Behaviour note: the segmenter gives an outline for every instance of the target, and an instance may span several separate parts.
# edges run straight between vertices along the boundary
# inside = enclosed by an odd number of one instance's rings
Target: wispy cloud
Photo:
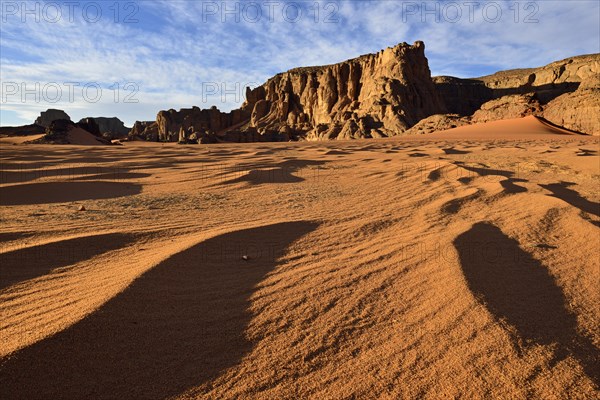
[[[118,116],[130,125],[136,120],[153,119],[160,109],[215,105],[224,110],[238,107],[243,100],[244,85],[262,83],[273,74],[298,66],[334,63],[402,42],[425,41],[431,70],[435,74],[474,76],[508,68],[536,66],[573,55],[600,51],[599,3],[595,1],[553,1],[519,2],[503,1],[481,2],[470,15],[465,3],[457,2],[461,15],[459,19],[447,2],[423,2],[379,1],[261,2],[159,1],[120,2],[116,16],[113,2],[97,2],[102,8],[102,17],[95,23],[87,22],[82,9],[92,2],[80,2],[70,21],[65,15],[52,23],[43,12],[46,2],[2,2],[0,77],[2,84],[2,125],[29,123],[45,108],[64,108],[75,120],[87,116]],[[23,103],[20,93],[11,94],[15,83],[31,90],[52,83],[63,86],[67,82],[80,82],[73,99],[69,99],[66,92],[56,103],[48,102],[46,94],[39,93],[37,102],[30,93]],[[97,84],[102,88],[102,97],[95,103],[87,101],[80,91],[84,84]],[[134,83],[139,90],[131,97],[138,103],[124,102],[124,97],[133,93],[122,88],[126,83]],[[40,9],[39,22],[33,14],[23,15],[23,3],[30,10]],[[502,12],[501,18],[495,21],[494,7],[493,2]],[[119,101],[115,100],[115,82],[119,85]],[[63,12],[67,10],[67,3],[59,3]],[[229,92],[223,99],[221,91],[224,87]]]

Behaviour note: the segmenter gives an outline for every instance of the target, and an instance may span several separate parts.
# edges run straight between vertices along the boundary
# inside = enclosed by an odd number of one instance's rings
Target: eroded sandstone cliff
[[[413,45],[403,43],[375,54],[370,54],[329,66],[296,69],[277,75],[258,88],[248,92],[247,101],[241,109],[252,110],[250,125],[261,133],[272,131],[282,131],[297,136],[304,136],[308,139],[342,139],[389,136],[399,134],[429,115],[446,111],[433,85],[422,41]]]
[[[600,54],[592,54],[563,59],[538,68],[508,70],[477,78],[465,79],[442,76],[433,78],[436,88],[449,112],[466,116],[473,115],[472,123],[509,118],[532,114],[543,116],[552,122],[570,129],[590,134],[600,134],[600,123],[597,112],[600,108]]]
[[[298,68],[276,75],[261,86],[247,90],[246,101],[240,109],[225,114],[214,108],[205,111],[198,108],[163,111],[158,113],[156,123],[147,125],[140,132],[141,124],[136,124],[132,133],[147,138],[157,136],[157,140],[186,142],[190,139],[208,142],[219,141],[241,141],[305,139],[340,139],[382,137],[400,134],[428,115],[447,112],[443,103],[433,84],[422,41],[412,45],[402,44],[340,63],[326,66]]]
[[[216,107],[204,110],[194,107],[189,109],[160,111],[155,122],[136,122],[130,134],[147,140],[189,143],[199,143],[376,138],[405,134],[422,133],[462,125],[530,115],[540,115],[557,124],[585,133],[600,134],[600,128],[597,116],[600,109],[600,54],[580,56],[558,61],[539,68],[509,70],[478,78],[466,79],[445,76],[432,78],[422,41],[410,45],[405,43],[333,65],[298,68],[276,75],[257,88],[247,89],[245,102],[240,108],[227,113],[219,111]]]
[[[584,133],[600,136],[600,74],[595,74],[586,78],[575,92],[567,93],[556,98],[547,104],[543,112],[544,117],[551,122],[569,129]]]
[[[48,110],[41,112],[40,116],[35,120],[34,124],[41,126],[45,128],[49,127],[52,122],[59,119],[70,120],[69,115],[62,110],[56,109],[48,109]]]

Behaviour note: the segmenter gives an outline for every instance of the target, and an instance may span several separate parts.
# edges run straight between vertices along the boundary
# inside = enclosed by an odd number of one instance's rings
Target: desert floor
[[[532,118],[458,129],[425,137],[335,142],[267,143],[194,146],[133,142],[113,147],[0,144],[0,399],[325,398],[597,398],[600,394],[600,246],[599,139],[561,133]]]

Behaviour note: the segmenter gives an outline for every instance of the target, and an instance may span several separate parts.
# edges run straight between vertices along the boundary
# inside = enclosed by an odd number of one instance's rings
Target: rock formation
[[[62,119],[70,121],[71,119],[68,114],[66,114],[63,110],[53,109],[49,109],[41,113],[40,116],[35,120],[34,124],[42,126],[46,129],[53,121],[57,120]]]
[[[79,123],[75,124],[75,126],[79,127],[88,132],[91,133],[96,136],[100,136],[101,132],[97,123],[95,119],[93,118],[82,118]]]
[[[41,134],[45,132],[45,127],[35,124],[30,125],[18,126],[8,126],[0,127],[0,135],[13,136],[21,136],[36,135]]]
[[[552,123],[580,132],[600,135],[600,54],[578,56],[551,63],[543,67],[503,71],[487,76],[467,79],[445,76],[431,77],[423,43],[418,41],[411,45],[404,43],[389,48],[332,65],[297,68],[276,75],[257,88],[247,88],[245,102],[241,107],[230,112],[223,112],[214,107],[204,110],[197,107],[159,111],[155,121],[136,121],[130,132],[118,118],[85,118],[80,121],[81,128],[97,136],[102,135],[109,140],[126,136],[151,141],[178,142],[183,144],[204,143],[379,138],[400,135],[425,133],[476,123],[533,115],[542,116]],[[1,133],[31,132],[46,128],[55,120],[71,120],[63,110],[48,109],[37,118],[32,128],[14,127],[2,128]]]
[[[138,137],[148,141],[158,141],[158,124],[154,121],[136,121],[130,132],[128,133],[129,137],[134,138]]]
[[[541,103],[545,104],[562,94],[575,91],[579,86],[581,82],[600,72],[600,54],[573,57],[555,62],[539,68],[521,69],[504,71],[476,79],[481,81],[492,90],[495,98],[511,94],[521,94],[534,92]]]
[[[79,123],[87,119],[93,119],[97,125],[100,133],[108,139],[116,139],[123,138],[127,136],[131,129],[126,127],[122,121],[118,118],[114,117],[110,118],[106,117],[90,117],[79,120]]]
[[[486,102],[495,98],[492,89],[488,88],[483,81],[475,79],[465,79],[448,76],[438,76],[432,78],[436,90],[441,98],[448,113],[461,115],[464,116],[471,115],[477,110]]]
[[[408,130],[404,132],[404,135],[414,135],[432,133],[438,131],[450,129],[471,124],[471,118],[459,115],[460,114],[435,114],[420,121]]]
[[[73,138],[71,134],[75,130],[79,136],[89,136],[95,144],[111,144],[111,142],[101,137],[96,122],[91,118],[82,119],[82,122],[74,123],[68,119],[61,119],[53,120],[48,126],[43,137],[30,142],[28,143],[47,144],[73,144]]]
[[[507,95],[497,99],[491,100],[483,104],[473,115],[471,119],[471,123],[482,123],[505,119],[510,119],[524,117],[530,115],[541,115],[542,107],[534,93],[520,94]]]
[[[600,54],[594,54],[574,57],[555,62],[539,68],[509,70],[478,78],[464,79],[449,77],[434,77],[433,81],[449,112],[466,116],[473,115],[472,122],[475,123],[517,117],[532,114],[542,116],[555,124],[584,133],[600,135],[600,124],[598,116],[600,108]]]
[[[425,118],[403,133],[403,135],[423,134],[450,129],[474,123],[482,123],[505,119],[510,119],[524,117],[530,115],[542,116],[542,107],[534,93],[529,93],[525,94],[518,94],[508,95],[483,103],[480,108],[471,115],[449,114],[438,114]]]
[[[431,77],[422,41],[412,45],[402,44],[340,63],[326,66],[298,68],[277,75],[255,89],[247,89],[245,102],[240,108],[227,113],[219,111],[216,107],[204,110],[195,107],[181,110],[159,111],[155,122],[136,122],[129,135],[147,140],[187,143],[200,143],[375,138],[406,134],[424,133],[468,124],[531,115],[542,115],[554,123],[585,132],[598,134],[599,128],[597,118],[599,102],[597,81],[600,70],[600,54],[575,57],[555,62],[540,68],[509,70],[478,78]]]
[[[584,80],[575,92],[562,95],[551,101],[545,108],[542,116],[553,123],[575,131],[596,135],[600,136],[600,73]]]
[[[13,136],[22,135],[37,134],[47,132],[49,127],[53,131],[52,124],[55,121],[59,121],[56,126],[60,126],[67,121],[73,126],[77,126],[96,136],[103,135],[107,140],[126,137],[131,129],[125,127],[122,121],[115,117],[111,118],[100,117],[92,118],[91,117],[83,118],[76,124],[72,122],[70,117],[65,111],[57,109],[49,109],[40,113],[40,116],[35,120],[34,124],[20,127],[4,127],[0,128],[0,134],[15,135]]]
[[[156,122],[158,131],[158,139],[161,141],[167,141],[174,142],[179,140],[179,134],[181,129],[191,134],[195,133],[199,136],[205,136],[234,126],[247,119],[248,115],[242,110],[235,110],[230,113],[224,113],[220,111],[215,107],[203,110],[197,107],[189,109],[183,109],[176,111],[172,109],[167,111],[160,111],[157,116]]]
[[[299,68],[277,75],[258,88],[248,92],[247,101],[241,108],[252,111],[251,125],[261,133],[273,131],[290,133],[295,136],[313,139],[342,139],[392,136],[401,133],[425,117],[445,110],[432,82],[423,43],[417,41],[413,46],[403,43],[391,48],[334,65],[319,67]]]
[[[156,133],[158,140],[186,142],[194,133],[198,140],[215,141],[266,141],[308,139],[344,139],[392,136],[401,133],[429,115],[447,111],[432,82],[422,41],[412,45],[403,43],[375,54],[369,54],[340,63],[326,66],[298,68],[277,75],[253,90],[247,89],[246,101],[240,109],[225,114],[214,108],[205,111],[198,108],[163,111],[158,113],[155,124],[136,123],[131,134],[152,140]]]

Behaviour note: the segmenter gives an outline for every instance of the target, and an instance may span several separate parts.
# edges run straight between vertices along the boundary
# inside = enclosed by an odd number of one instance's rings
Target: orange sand
[[[360,141],[192,146],[131,142],[121,146],[0,145],[0,220],[0,399],[380,398],[598,398],[599,392],[600,301],[597,288],[600,277],[599,139],[562,133],[532,118],[458,128],[426,137]]]

